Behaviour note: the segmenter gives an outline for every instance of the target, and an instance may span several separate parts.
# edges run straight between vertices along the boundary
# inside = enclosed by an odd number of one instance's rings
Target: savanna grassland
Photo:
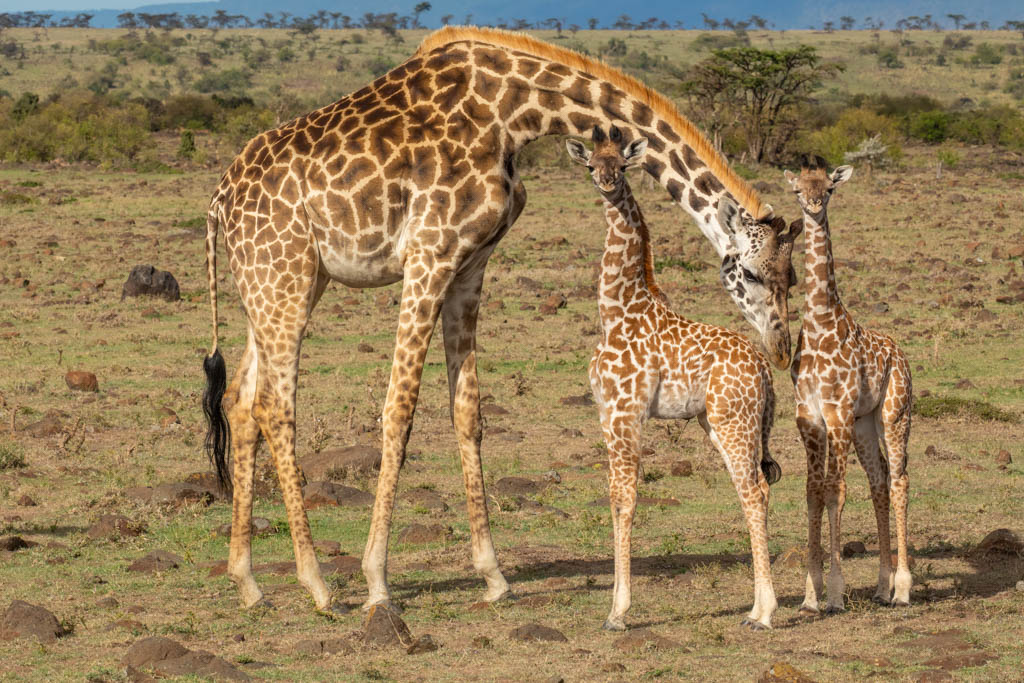
[[[551,140],[526,149],[520,163],[530,200],[522,216],[494,253],[487,271],[478,340],[485,420],[484,465],[498,559],[520,600],[479,608],[483,585],[472,569],[457,447],[449,418],[443,349],[432,343],[395,513],[389,581],[413,635],[431,634],[439,649],[418,655],[359,644],[365,583],[358,568],[369,521],[369,506],[321,507],[309,512],[314,537],[331,572],[327,581],[351,612],[331,620],[318,614],[289,569],[292,543],[267,452],[261,451],[256,515],[270,522],[253,543],[258,580],[275,608],[242,611],[234,585],[223,574],[229,501],[146,502],[143,490],[207,471],[200,400],[210,324],[204,256],[205,212],[209,196],[250,123],[248,115],[267,125],[338,97],[410,54],[424,32],[401,32],[401,44],[367,31],[319,31],[314,39],[276,30],[163,32],[167,55],[89,45],[129,39],[123,30],[4,31],[25,48],[24,59],[0,62],[1,107],[32,91],[44,106],[51,94],[87,88],[107,70],[114,94],[171,102],[209,73],[244,72],[243,84],[206,92],[253,99],[217,113],[214,126],[154,126],[131,153],[73,162],[65,157],[0,164],[0,537],[19,536],[30,547],[0,551],[0,609],[19,599],[50,609],[69,633],[53,643],[0,638],[0,677],[6,680],[127,680],[122,658],[134,641],[156,634],[217,655],[249,677],[272,680],[630,680],[637,679],[752,680],[780,661],[814,680],[1009,680],[1020,679],[1024,565],[1017,547],[978,548],[986,534],[1001,527],[1024,533],[1024,451],[1019,447],[1024,400],[1024,156],[1017,146],[898,138],[899,154],[877,169],[860,168],[829,205],[841,294],[860,322],[894,336],[910,357],[917,399],[910,448],[910,524],[914,585],[909,609],[873,605],[878,557],[867,481],[858,465],[850,466],[843,540],[865,544],[844,561],[848,612],[809,621],[796,616],[805,585],[801,554],[806,538],[803,450],[795,428],[789,374],[774,373],[779,402],[771,446],[784,474],[772,493],[769,531],[779,609],[771,632],[753,633],[739,625],[753,600],[748,537],[728,473],[697,424],[648,423],[640,495],[656,501],[639,507],[633,538],[633,603],[625,636],[600,631],[611,601],[612,563],[604,448],[595,407],[587,404],[586,365],[599,334],[595,283],[605,227],[592,185]],[[299,385],[298,450],[301,459],[351,445],[379,447],[379,417],[389,372],[400,285],[362,292],[332,284],[315,311],[304,342]],[[968,32],[970,46],[943,49],[946,33],[912,32],[899,52],[900,68],[881,67],[877,52],[898,40],[892,33],[750,32],[752,44],[771,49],[808,43],[847,68],[815,93],[823,109],[855,94],[920,94],[949,108],[966,97],[979,106],[1018,107],[1012,87],[1024,40],[1010,32]],[[652,231],[659,282],[677,312],[753,335],[718,283],[716,254],[664,190],[632,178]],[[706,57],[704,32],[580,32],[564,41],[596,53],[613,38],[625,41],[625,53],[607,56],[673,95],[673,73]],[[181,301],[121,298],[122,282],[137,263],[171,271],[180,283]],[[231,369],[245,344],[245,322],[230,275],[222,264],[220,341]],[[776,166],[739,167],[787,220],[799,211]],[[519,642],[510,632],[533,622],[559,630],[567,642]],[[156,549],[176,554],[176,565],[151,572],[128,571],[131,564]],[[328,474],[338,482],[373,494],[373,474],[337,469]],[[441,525],[439,540],[403,543],[397,535],[412,524]],[[70,369],[96,373],[98,392],[71,391],[64,380]],[[88,533],[103,515],[125,515],[129,534]],[[971,63],[979,42],[1000,45],[998,64]],[[302,642],[342,638],[335,654],[313,655]],[[790,307],[800,311],[804,293],[795,288]],[[187,129],[195,149],[182,151]]]

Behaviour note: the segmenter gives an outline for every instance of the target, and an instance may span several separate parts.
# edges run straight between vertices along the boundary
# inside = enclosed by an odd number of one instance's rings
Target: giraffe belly
[[[701,391],[695,391],[691,386],[675,382],[662,382],[653,394],[649,411],[650,417],[662,419],[691,419],[705,411],[705,393]]]
[[[384,241],[375,250],[361,253],[354,242],[333,239],[318,243],[321,267],[332,279],[350,287],[374,287],[387,285],[403,279],[402,260],[393,245]]]

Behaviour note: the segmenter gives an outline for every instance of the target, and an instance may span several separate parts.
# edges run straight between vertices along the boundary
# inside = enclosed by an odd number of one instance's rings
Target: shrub
[[[887,155],[890,160],[897,161],[903,153],[899,144],[900,135],[898,127],[892,119],[865,107],[844,110],[835,124],[812,132],[806,135],[800,146],[804,149],[820,154],[832,165],[844,164],[845,154],[854,150],[866,139],[879,135],[881,141],[887,148]]]
[[[374,78],[378,78],[394,68],[395,62],[388,58],[380,55],[369,58],[364,64],[364,68],[370,72]]]
[[[943,47],[952,50],[963,50],[970,46],[972,39],[970,36],[957,33],[951,33],[946,36],[943,41]]]
[[[971,64],[976,65],[996,65],[1002,63],[1002,52],[999,47],[988,43],[981,43],[976,46],[974,55],[971,56]]]
[[[746,46],[750,44],[749,36],[745,35],[740,36],[731,32],[729,33],[703,33],[695,39],[692,45],[693,49],[700,51],[713,51]]]
[[[877,58],[878,64],[883,67],[892,69],[903,68],[904,64],[899,58],[899,56],[895,49],[891,48],[886,48],[879,51]]]
[[[1017,109],[1007,106],[999,106],[962,112],[952,117],[948,127],[948,137],[970,144],[985,144],[1005,146],[1019,149],[1024,147],[1024,115]]]
[[[1024,68],[1017,67],[1010,70],[1004,90],[1007,93],[1018,99],[1024,99]]]
[[[12,444],[6,443],[0,443],[0,471],[22,468],[27,465],[23,454],[20,448]]]
[[[247,89],[251,86],[252,74],[248,69],[226,69],[226,70],[207,73],[200,77],[194,84],[196,90],[203,93],[218,92],[239,92]]]
[[[164,106],[164,112],[159,122],[159,128],[213,128],[220,113],[220,108],[215,101],[208,97],[192,94],[181,94],[167,100]]]
[[[938,143],[943,141],[949,136],[950,115],[942,111],[931,111],[921,112],[911,117],[908,123],[908,134],[927,143]]]
[[[24,92],[13,105],[12,114],[16,121],[20,121],[28,116],[37,112],[39,108],[39,96],[31,92]]]
[[[176,154],[181,158],[187,159],[191,159],[196,152],[194,134],[192,130],[187,129],[182,132],[180,139],[179,147]]]

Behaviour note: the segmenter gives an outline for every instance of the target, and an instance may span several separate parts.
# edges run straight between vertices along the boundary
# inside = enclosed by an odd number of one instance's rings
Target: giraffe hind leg
[[[897,606],[909,606],[912,578],[909,566],[908,533],[909,478],[907,472],[907,445],[909,440],[911,417],[910,413],[911,385],[909,366],[904,355],[897,349],[898,355],[889,379],[884,401],[879,412],[879,422],[889,470],[890,493],[896,526],[897,558],[892,605]]]
[[[875,424],[876,416],[872,414],[856,419],[854,426],[854,443],[857,454],[867,476],[875,514],[878,535],[879,555],[879,571],[877,588],[873,600],[880,604],[889,604],[893,589],[893,577],[891,565],[890,546],[888,466],[882,455],[879,445],[879,435]]]

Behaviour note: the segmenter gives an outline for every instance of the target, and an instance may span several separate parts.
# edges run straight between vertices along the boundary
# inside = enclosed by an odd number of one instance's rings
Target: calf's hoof
[[[626,631],[626,626],[622,620],[613,620],[610,618],[606,620],[602,626],[602,629],[607,631],[614,632],[622,632]]]
[[[771,627],[748,617],[742,620],[741,625],[749,628],[753,631],[759,631],[770,630]]]

